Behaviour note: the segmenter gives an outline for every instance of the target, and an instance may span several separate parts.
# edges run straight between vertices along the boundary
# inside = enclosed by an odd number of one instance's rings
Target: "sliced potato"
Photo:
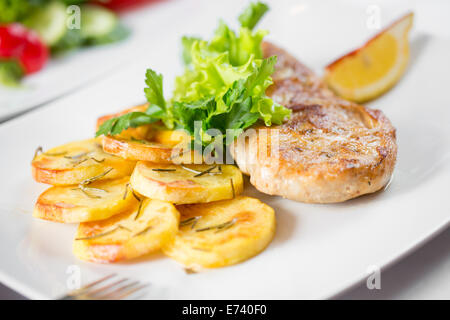
[[[65,223],[73,223],[91,221],[106,219],[116,214],[120,213],[137,204],[137,200],[129,187],[129,177],[125,177],[119,179],[94,182],[82,189],[75,186],[57,186],[51,187],[41,194],[37,201],[32,216],[42,219]]]
[[[103,148],[105,152],[130,160],[142,160],[163,163],[171,163],[172,154],[173,150],[173,146],[152,142],[148,140],[125,138],[114,136],[105,136],[103,139]]]
[[[154,135],[153,133],[152,139],[154,142],[166,145],[174,146],[179,144],[183,142],[188,142],[191,138],[185,131],[179,130],[167,130],[161,129],[159,130],[155,130]]]
[[[103,148],[105,152],[130,160],[138,160],[149,161],[159,163],[173,163],[175,158],[179,159],[178,155],[184,156],[182,162],[191,162],[191,152],[185,156],[185,152],[188,148],[187,141],[191,138],[179,131],[161,130],[149,130],[146,137],[139,137],[138,132],[129,130],[139,130],[141,127],[135,129],[133,128],[127,130],[117,136],[107,136],[103,137]],[[188,160],[184,161],[185,157]]]
[[[145,199],[130,210],[105,220],[81,223],[78,228],[75,240],[74,239],[73,250],[75,256],[82,260],[101,263],[114,262],[130,259],[145,255],[158,250],[167,243],[173,241],[178,229],[179,219],[179,213],[173,205],[167,202],[157,200]]]
[[[122,159],[106,153],[102,149],[101,144],[101,139],[88,139],[86,140],[73,142],[53,148],[36,156],[32,162],[32,174],[35,180],[39,182],[55,185],[71,185],[78,184],[87,179],[89,179],[107,172],[101,179],[110,179],[123,177],[131,174],[135,165],[135,162]]]
[[[167,130],[161,122],[151,124],[127,129],[114,136],[103,136],[103,147],[104,151],[121,157],[125,159],[149,161],[160,163],[170,163],[178,161],[184,163],[193,163],[193,152],[186,153],[188,143],[191,139],[190,135],[181,130]],[[143,111],[148,107],[148,104],[143,104],[117,113],[100,117],[97,121],[97,131],[100,125],[111,118],[120,116],[130,112]]]
[[[178,204],[203,203],[232,198],[239,194],[243,191],[243,180],[242,175],[239,169],[232,165],[188,165],[184,166],[169,164],[171,165],[139,161],[137,164],[130,181],[133,189],[145,196]]]
[[[180,229],[174,241],[163,247],[163,252],[170,257],[190,268],[196,270],[202,267],[207,268],[221,267],[234,264],[250,258],[263,251],[271,241],[275,233],[276,223],[274,211],[271,207],[254,198],[240,196],[234,199],[202,204],[176,206],[180,213]]]

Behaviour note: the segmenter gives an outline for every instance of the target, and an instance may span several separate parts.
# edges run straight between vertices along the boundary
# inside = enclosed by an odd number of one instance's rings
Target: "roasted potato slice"
[[[114,136],[103,136],[103,147],[104,151],[121,157],[125,159],[149,161],[160,163],[170,163],[175,162],[174,159],[184,163],[192,163],[192,151],[187,154],[188,143],[191,139],[190,135],[181,130],[167,130],[161,122],[151,124],[127,129]],[[97,120],[97,131],[100,125],[111,118],[120,116],[130,112],[143,111],[148,107],[148,104],[142,104],[115,114],[108,115],[101,117]]]
[[[101,144],[101,139],[88,139],[69,143],[56,147],[35,156],[32,162],[32,174],[35,180],[39,182],[55,185],[71,185],[78,184],[87,179],[100,175],[107,172],[101,179],[110,179],[123,177],[131,174],[135,165],[134,161],[127,161],[121,158],[105,153],[102,149]]]
[[[130,181],[133,189],[145,196],[178,204],[203,203],[232,198],[239,194],[243,191],[243,180],[242,175],[239,169],[232,165],[189,165],[183,166],[170,164],[170,165],[157,164],[149,162],[138,161]]]
[[[163,247],[163,252],[168,256],[176,260],[191,269],[196,270],[202,267],[207,268],[221,267],[238,263],[256,255],[266,248],[274,236],[276,225],[274,210],[269,206],[254,198],[240,196],[234,199],[202,204],[176,206],[180,213],[180,229],[174,241]]]
[[[172,152],[176,152],[181,153],[182,151],[173,150],[173,146],[149,141],[148,139],[124,138],[117,136],[105,136],[103,139],[103,148],[105,152],[130,160],[142,160],[160,163],[171,163],[172,156]]]
[[[138,200],[133,195],[129,185],[129,177],[125,177],[114,180],[105,180],[91,183],[87,186],[78,187],[76,186],[57,186],[51,187],[42,193],[37,200],[33,213],[34,217],[42,219],[65,223],[73,223],[91,221],[106,219],[114,215],[122,212],[136,204]]]
[[[82,260],[101,263],[114,262],[130,259],[145,255],[158,250],[167,243],[173,241],[178,229],[179,219],[179,213],[175,207],[170,203],[158,200],[144,199],[130,210],[105,220],[81,223],[78,228],[75,240],[74,239],[73,250],[75,256]]]

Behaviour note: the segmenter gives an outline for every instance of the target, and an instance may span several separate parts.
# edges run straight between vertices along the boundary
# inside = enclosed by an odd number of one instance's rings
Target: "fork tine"
[[[92,287],[113,277],[116,276],[116,273],[112,273],[98,280],[92,282],[82,287],[81,289],[87,289]]]
[[[111,299],[119,293],[126,289],[134,286],[139,284],[139,281],[133,281],[133,282],[125,284],[121,286],[116,288],[116,289],[106,293],[100,296],[99,299]]]
[[[118,276],[114,273],[92,282],[77,290],[75,290],[64,296],[59,300],[83,300],[87,299],[118,300],[126,298],[137,292],[142,292],[141,290],[150,285],[146,283],[142,284],[138,281],[129,282],[130,280],[126,278],[118,278],[111,283],[106,281]],[[145,291],[144,291],[141,296],[145,295]],[[105,285],[98,286],[102,284]]]
[[[115,298],[118,300],[124,299],[141,290],[147,287],[149,285],[147,284],[141,284],[139,286],[129,290],[118,297]]]
[[[104,292],[107,292],[111,290],[108,290],[116,286],[121,283],[128,281],[128,279],[126,278],[122,278],[112,283],[101,287],[90,291],[85,292],[84,294],[90,296],[95,296]]]
[[[80,296],[82,295],[91,288],[112,278],[116,276],[116,273],[112,273],[104,277],[89,283],[86,285],[78,289],[74,290],[66,295],[60,298],[62,300],[75,299]]]

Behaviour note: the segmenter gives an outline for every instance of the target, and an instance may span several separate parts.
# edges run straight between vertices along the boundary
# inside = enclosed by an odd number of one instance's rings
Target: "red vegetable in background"
[[[47,48],[39,38],[35,32],[27,29],[20,24],[16,23],[0,26],[0,60],[9,62],[12,61],[17,61],[20,65],[24,73],[27,74],[33,73],[43,68],[47,61],[49,54]]]

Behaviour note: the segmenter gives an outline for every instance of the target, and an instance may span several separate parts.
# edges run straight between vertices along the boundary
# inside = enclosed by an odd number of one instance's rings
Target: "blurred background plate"
[[[100,80],[107,75],[114,72],[140,57],[144,56],[146,51],[154,49],[155,42],[163,41],[160,26],[164,25],[168,28],[175,28],[167,19],[169,12],[176,14],[187,4],[179,5],[178,1],[148,0],[145,4],[121,13],[121,23],[127,27],[131,32],[129,37],[122,41],[110,44],[78,49],[61,56],[52,57],[44,68],[38,72],[24,78],[20,87],[16,88],[5,87],[0,85],[0,122],[5,121],[26,111],[44,104],[66,94],[72,93],[87,85]],[[178,13],[180,24],[189,18]]]

